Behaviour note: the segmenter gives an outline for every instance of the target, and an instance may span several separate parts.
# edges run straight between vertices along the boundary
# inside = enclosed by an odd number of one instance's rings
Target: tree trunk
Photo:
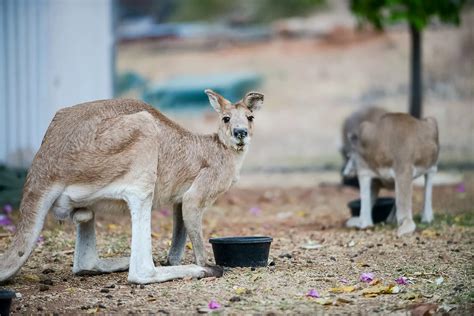
[[[422,114],[422,47],[422,33],[414,25],[410,25],[411,45],[411,80],[410,103],[410,108],[409,110],[410,114],[417,118],[421,118]]]

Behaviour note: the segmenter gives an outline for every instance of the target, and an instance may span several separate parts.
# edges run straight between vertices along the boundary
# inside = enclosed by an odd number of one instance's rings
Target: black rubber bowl
[[[357,176],[353,177],[347,177],[343,176],[342,179],[342,184],[345,186],[356,188],[358,189],[359,187],[359,183],[358,178]]]
[[[247,237],[234,237],[212,238],[208,240],[212,244],[215,260],[217,265],[227,267],[267,267],[271,241],[272,243],[272,238],[263,236],[249,236]]]
[[[395,199],[391,197],[383,197],[377,199],[375,204],[372,209],[372,219],[374,223],[378,223],[383,222],[387,219],[391,212],[395,204]],[[359,198],[358,200],[354,200],[348,203],[348,207],[350,208],[352,216],[357,218],[360,214],[361,201]]]
[[[10,312],[11,302],[12,304],[12,299],[16,296],[15,292],[7,290],[0,290],[0,316],[8,316]]]

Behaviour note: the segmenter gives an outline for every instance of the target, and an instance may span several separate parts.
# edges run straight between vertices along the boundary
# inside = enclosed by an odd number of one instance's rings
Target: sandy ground
[[[377,225],[374,229],[363,231],[345,229],[342,224],[350,216],[345,204],[359,195],[357,191],[329,182],[313,187],[268,187],[234,188],[209,209],[205,216],[204,237],[239,235],[267,235],[273,237],[268,267],[255,269],[246,268],[226,269],[224,277],[198,280],[180,280],[159,284],[136,286],[127,283],[127,273],[82,277],[73,275],[71,270],[74,247],[74,228],[69,222],[59,226],[51,217],[43,234],[44,239],[17,276],[5,286],[21,294],[21,298],[15,299],[12,309],[14,313],[36,314],[103,313],[154,313],[165,314],[209,312],[206,304],[215,299],[221,306],[217,313],[230,314],[254,313],[265,314],[298,313],[340,314],[348,313],[404,315],[415,308],[459,315],[474,313],[473,291],[473,230],[474,174],[467,174],[463,179],[466,191],[460,193],[456,185],[437,186],[434,190],[435,223],[430,226],[418,224],[418,229],[413,235],[401,238],[396,237],[395,228],[389,225]],[[99,249],[103,257],[129,255],[130,231],[128,214],[109,217],[100,214],[98,222]],[[172,222],[168,210],[158,210],[153,213],[153,233],[154,255],[157,263],[164,259],[170,242]],[[409,285],[399,285],[395,294],[380,293],[395,284],[395,278],[408,277]],[[377,285],[370,285],[359,281],[359,276],[365,272],[374,273]],[[418,211],[422,206],[422,190],[417,188],[414,195],[414,209]],[[310,289],[316,289],[322,298],[318,299],[305,296]],[[0,248],[5,249],[9,239],[9,234],[2,234]],[[184,262],[193,262],[192,252],[188,246]],[[213,257],[211,248],[207,243],[208,256]],[[318,244],[319,249],[305,249]]]

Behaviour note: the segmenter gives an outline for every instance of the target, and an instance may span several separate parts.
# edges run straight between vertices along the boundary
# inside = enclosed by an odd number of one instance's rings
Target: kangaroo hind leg
[[[100,259],[97,253],[96,246],[96,238],[94,213],[90,210],[86,209],[75,209],[72,217],[77,229],[77,233],[73,268],[73,272],[78,275],[107,273],[128,270],[129,262],[129,258],[108,258]]]

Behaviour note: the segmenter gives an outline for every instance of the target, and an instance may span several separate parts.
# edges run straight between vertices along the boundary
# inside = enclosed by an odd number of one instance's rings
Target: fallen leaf
[[[330,292],[335,293],[348,293],[352,292],[356,290],[356,287],[354,286],[342,286],[344,287],[338,287],[332,288],[328,291]]]
[[[241,287],[237,287],[235,290],[235,293],[238,295],[246,294],[250,294],[252,292],[249,289]]]
[[[160,237],[160,235],[158,233],[154,232],[152,232],[151,235],[153,238],[159,239]]]
[[[374,297],[383,294],[396,294],[400,292],[400,288],[396,285],[387,285],[389,286],[382,285],[378,285],[376,286],[372,286],[367,288],[362,291],[362,295],[366,296],[367,297]]]
[[[306,217],[307,215],[308,214],[304,211],[297,211],[296,214],[296,216],[301,217]]]
[[[426,237],[431,238],[436,236],[436,232],[434,230],[428,229],[426,229],[422,231],[422,236]]]
[[[371,286],[372,286],[376,285],[380,283],[380,279],[376,279],[372,280],[369,284]]]
[[[25,274],[24,276],[23,274],[23,279],[29,281],[35,282],[39,282],[40,281],[40,277],[38,275],[32,274]]]
[[[119,227],[115,224],[108,224],[107,227],[108,230],[112,231],[116,231],[118,228]]]
[[[442,284],[444,282],[444,278],[442,277],[438,277],[435,281],[436,285],[438,285],[438,286]]]
[[[355,245],[356,244],[354,240],[351,240],[348,244],[347,246],[350,247],[354,247]]]

